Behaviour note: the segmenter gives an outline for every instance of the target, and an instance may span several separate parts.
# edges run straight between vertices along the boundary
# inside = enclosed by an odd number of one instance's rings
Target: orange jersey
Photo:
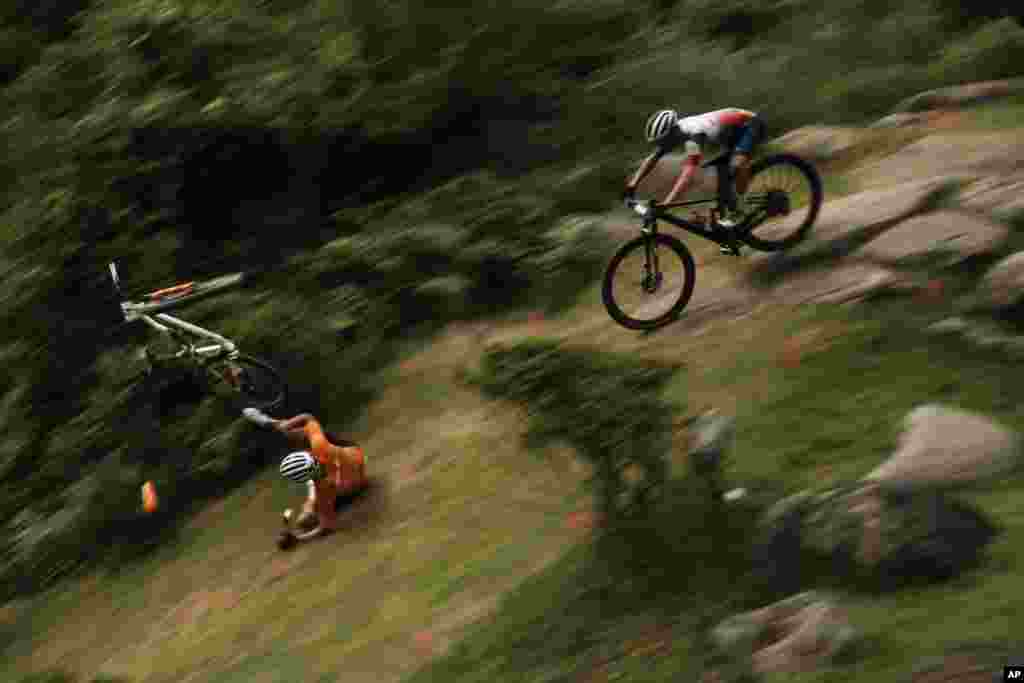
[[[353,492],[366,484],[365,465],[365,457],[360,446],[337,446],[328,440],[319,422],[310,418],[303,428],[309,442],[311,455],[324,467],[325,476],[315,482],[317,499],[316,510],[322,527],[334,529],[336,525],[336,501],[338,496]]]

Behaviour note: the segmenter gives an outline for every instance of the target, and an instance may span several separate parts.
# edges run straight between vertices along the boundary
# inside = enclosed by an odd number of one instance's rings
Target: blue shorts
[[[738,127],[732,136],[729,145],[731,153],[739,153],[747,155],[751,155],[755,147],[763,141],[765,132],[765,127],[763,121],[758,117],[754,117],[741,127]]]

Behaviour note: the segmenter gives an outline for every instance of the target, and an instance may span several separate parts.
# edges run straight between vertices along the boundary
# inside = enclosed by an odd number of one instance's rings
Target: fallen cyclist
[[[361,447],[353,442],[336,437],[324,431],[320,423],[312,415],[304,413],[286,420],[276,420],[253,408],[247,408],[242,412],[246,419],[260,426],[268,426],[282,433],[295,443],[309,449],[292,452],[283,459],[279,468],[282,475],[291,481],[306,485],[308,493],[300,515],[294,524],[301,532],[293,532],[289,513],[285,514],[285,529],[278,546],[285,549],[300,541],[309,540],[329,533],[337,529],[337,509],[340,502],[364,490],[368,484],[365,468],[365,456]]]

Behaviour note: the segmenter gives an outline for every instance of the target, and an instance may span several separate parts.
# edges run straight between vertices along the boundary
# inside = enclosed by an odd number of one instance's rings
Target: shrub
[[[523,403],[529,412],[530,422],[527,439],[532,447],[555,441],[567,442],[593,466],[601,513],[612,527],[620,520],[643,511],[661,490],[668,478],[667,456],[670,448],[672,417],[677,407],[663,401],[660,394],[675,372],[673,368],[604,353],[564,348],[553,342],[530,341],[507,347],[497,346],[487,352],[480,373],[473,379],[487,395]]]
[[[1024,28],[1015,19],[1005,18],[984,25],[976,31],[948,46],[932,68],[932,76],[937,80],[947,83],[1005,78],[1020,75],[1024,61]]]

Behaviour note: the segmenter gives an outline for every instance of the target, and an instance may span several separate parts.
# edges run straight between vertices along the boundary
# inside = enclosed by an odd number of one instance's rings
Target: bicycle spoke
[[[808,179],[795,167],[784,165],[768,167],[753,177],[748,192],[751,204],[757,208],[756,218],[761,220],[752,230],[760,239],[776,239],[793,232],[805,221],[811,208],[813,192]],[[764,211],[773,201],[772,194],[777,198],[783,198],[788,212],[766,216]]]
[[[649,267],[646,249],[636,249],[619,264],[612,289],[612,296],[623,313],[636,320],[653,320],[665,315],[674,305],[685,285],[687,275],[685,265],[673,251],[664,245],[656,244],[651,247],[653,262]]]

